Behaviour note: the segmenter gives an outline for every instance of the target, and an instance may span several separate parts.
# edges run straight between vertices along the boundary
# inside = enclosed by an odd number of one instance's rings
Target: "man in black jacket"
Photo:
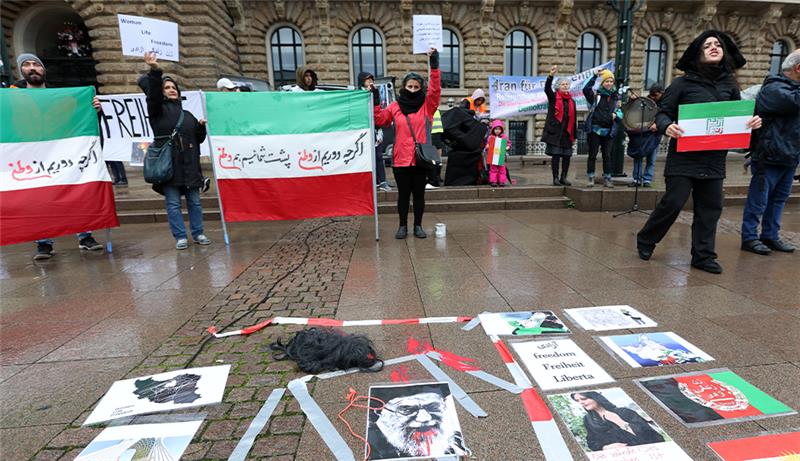
[[[795,247],[781,240],[779,236],[780,222],[784,205],[790,194],[794,175],[800,160],[800,48],[786,57],[782,65],[782,74],[767,76],[756,100],[756,111],[764,120],[764,128],[754,135],[751,150],[753,160],[751,167],[753,173],[743,214],[741,249],[761,255],[767,255],[774,251],[793,252]],[[761,234],[756,233],[761,222]]]

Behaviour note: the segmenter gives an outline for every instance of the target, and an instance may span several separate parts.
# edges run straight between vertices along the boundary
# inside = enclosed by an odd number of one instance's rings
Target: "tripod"
[[[634,177],[634,201],[631,208],[625,211],[613,215],[614,218],[628,214],[641,213],[649,216],[651,214],[640,209],[639,200],[639,191],[640,183],[639,178]],[[630,90],[628,91],[638,97],[636,100],[639,105],[640,114],[639,127],[639,132],[644,134],[645,126],[645,122],[644,118],[645,112],[645,106],[646,104],[643,98],[638,96]],[[644,166],[643,164],[640,169],[640,175],[642,175],[642,169]]]

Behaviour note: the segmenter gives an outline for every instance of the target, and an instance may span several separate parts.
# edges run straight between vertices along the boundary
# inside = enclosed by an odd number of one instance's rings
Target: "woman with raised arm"
[[[553,64],[545,82],[545,91],[548,101],[548,108],[542,141],[546,143],[545,154],[551,156],[551,162],[553,185],[571,185],[567,178],[572,153],[572,147],[575,141],[577,133],[576,110],[576,105],[570,93],[570,81],[565,78],[559,78],[556,83],[557,91],[553,90],[553,80],[557,70],[557,66]]]

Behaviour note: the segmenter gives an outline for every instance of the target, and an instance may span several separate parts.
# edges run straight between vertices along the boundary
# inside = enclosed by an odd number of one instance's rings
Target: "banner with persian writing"
[[[5,245],[118,226],[111,181],[102,156],[97,114],[92,105],[94,87],[52,89],[12,89],[0,91],[0,225],[0,245]]]
[[[367,215],[374,213],[374,191],[373,172],[374,152],[369,93],[364,91],[332,91],[322,92],[206,93],[209,132],[213,153],[213,162],[225,220],[230,221],[287,220],[332,216]]]

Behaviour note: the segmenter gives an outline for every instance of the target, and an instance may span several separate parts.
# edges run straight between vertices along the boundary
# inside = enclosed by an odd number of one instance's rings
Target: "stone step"
[[[441,200],[429,201],[426,195],[425,212],[454,212],[477,211],[515,210],[526,209],[554,209],[567,208],[570,202],[569,198],[563,196],[553,197],[533,197],[523,198],[489,199],[451,200]],[[379,214],[390,213],[396,213],[396,202],[383,202],[378,205]]]
[[[746,192],[745,194],[728,195],[727,189],[724,201],[724,206],[744,206],[746,201],[747,196]],[[800,204],[800,192],[795,193],[791,194],[787,200],[787,204]]]
[[[482,199],[521,198],[548,197],[559,197],[564,195],[564,187],[560,186],[549,186],[540,185],[536,186],[510,186],[506,187],[472,186],[451,186],[434,189],[427,189],[425,195],[427,200],[459,200]],[[378,194],[378,202],[395,202],[399,193],[395,190],[391,192],[383,192],[381,190]]]

